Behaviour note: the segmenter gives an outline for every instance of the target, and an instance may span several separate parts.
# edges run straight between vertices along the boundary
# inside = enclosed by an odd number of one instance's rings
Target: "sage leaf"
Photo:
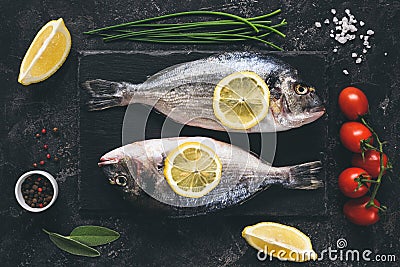
[[[107,244],[116,240],[120,237],[119,233],[105,227],[88,225],[89,226],[80,226],[76,228],[71,232],[70,237],[72,239],[80,242],[86,245],[91,246],[97,246]]]
[[[82,243],[56,233],[46,231],[45,229],[41,229],[48,234],[51,241],[59,248],[71,254],[76,255],[90,257],[96,257],[100,256],[100,252],[95,249],[91,248],[88,246]]]

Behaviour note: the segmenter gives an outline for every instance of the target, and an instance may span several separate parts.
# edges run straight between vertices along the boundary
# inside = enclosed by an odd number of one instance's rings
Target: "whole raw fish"
[[[295,69],[275,57],[245,52],[233,52],[212,56],[202,59],[176,65],[167,68],[155,74],[142,84],[134,84],[126,82],[117,82],[98,79],[84,82],[83,87],[87,89],[91,96],[89,103],[89,110],[101,110],[116,106],[123,106],[133,103],[139,103],[151,106],[178,123],[220,131],[263,132],[269,132],[282,131],[298,127],[313,122],[324,114],[325,109],[315,91],[314,87],[302,81]],[[246,130],[238,130],[226,129],[215,116],[213,110],[213,98],[214,90],[219,81],[231,74],[239,71],[251,71],[259,75],[268,85],[270,92],[269,110],[268,115],[255,126]]]
[[[324,184],[319,180],[318,175],[321,165],[319,161],[311,162],[293,166],[281,167],[274,167],[250,153],[238,147],[206,137],[178,137],[172,138],[156,139],[136,142],[113,150],[102,156],[98,164],[103,170],[112,185],[120,190],[124,199],[139,207],[147,209],[155,214],[164,214],[178,217],[199,215],[240,204],[272,185],[278,185],[290,189],[315,189],[320,187]],[[199,198],[193,198],[181,196],[175,193],[166,180],[163,172],[166,156],[174,149],[184,142],[199,142],[213,149],[221,161],[222,165],[222,175],[219,184],[205,195]]]

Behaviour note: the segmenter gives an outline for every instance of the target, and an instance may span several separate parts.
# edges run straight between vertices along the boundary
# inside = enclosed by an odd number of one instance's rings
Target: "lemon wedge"
[[[222,165],[220,159],[211,148],[199,142],[187,142],[180,145],[169,153],[165,161],[164,171],[164,175],[168,183],[176,194],[183,196],[194,198],[198,198],[207,194],[219,184],[222,172]]]
[[[64,23],[63,19],[61,17],[60,19],[51,21],[46,24],[42,28],[37,34],[25,55],[21,64],[18,82],[24,85],[27,85],[45,80],[57,71],[65,61],[69,53],[71,46],[71,37],[69,32]]]
[[[220,81],[214,89],[213,106],[214,113],[217,118],[223,125],[233,129],[238,129],[242,130],[252,128],[265,118],[269,109],[269,88],[262,78],[254,72],[246,71],[242,71],[231,74]]]
[[[263,251],[267,255],[275,257],[281,260],[289,261],[302,262],[310,260],[317,260],[317,255],[313,250],[310,239],[306,235],[296,228],[272,222],[262,222],[255,225],[245,227],[241,234],[250,245],[259,251]]]

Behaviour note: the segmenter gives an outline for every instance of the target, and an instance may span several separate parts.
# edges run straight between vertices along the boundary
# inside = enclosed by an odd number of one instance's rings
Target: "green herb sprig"
[[[144,19],[83,32],[87,34],[101,36],[105,42],[120,40],[126,40],[142,42],[182,44],[215,44],[231,42],[256,41],[270,46],[278,50],[283,50],[282,48],[266,39],[270,34],[276,34],[282,37],[286,35],[277,29],[287,24],[285,19],[274,25],[271,20],[266,19],[280,13],[280,9],[258,17],[244,18],[230,13],[211,11],[191,11],[175,13]],[[170,23],[166,23],[165,20],[186,16],[195,17],[192,22]],[[224,18],[222,19],[203,21],[199,21],[199,16],[216,17]]]
[[[100,252],[90,246],[98,246],[110,243],[116,240],[120,237],[119,233],[105,227],[87,225],[89,226],[80,226],[76,228],[71,232],[70,236],[65,236],[42,229],[45,233],[49,235],[50,240],[59,248],[71,254],[76,255],[90,257],[96,257],[100,256]]]

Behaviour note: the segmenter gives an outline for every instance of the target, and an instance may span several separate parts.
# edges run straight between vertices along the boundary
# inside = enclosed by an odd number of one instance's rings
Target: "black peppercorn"
[[[42,208],[47,206],[51,201],[53,197],[53,188],[51,184],[47,178],[42,177],[38,175],[32,175],[25,179],[25,180],[21,186],[21,192],[26,204],[33,208]]]

